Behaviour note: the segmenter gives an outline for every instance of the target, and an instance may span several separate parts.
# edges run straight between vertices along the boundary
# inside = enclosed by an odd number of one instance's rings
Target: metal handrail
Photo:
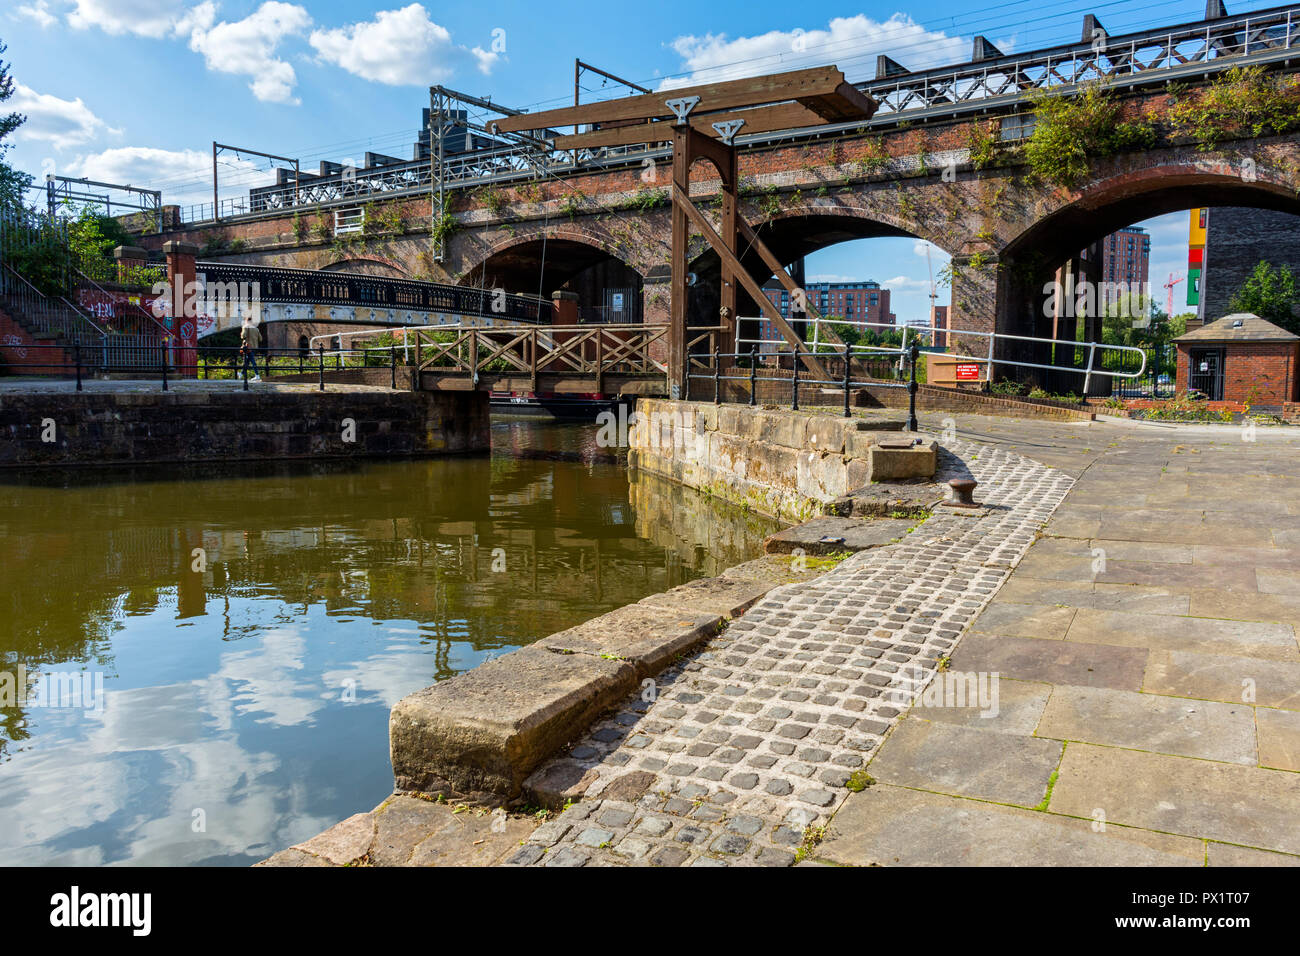
[[[4,279],[3,291],[6,296],[17,300],[17,309],[21,314],[21,318],[33,324],[40,332],[57,335],[75,344],[86,345],[97,338],[96,346],[102,344],[107,338],[107,333],[85,313],[61,296],[51,297],[38,289],[7,262],[0,262]],[[89,326],[89,332],[84,328],[79,326]]]
[[[834,323],[859,328],[875,328],[902,332],[904,349],[909,331],[918,334],[943,332],[951,343],[953,337],[982,337],[989,341],[986,355],[975,356],[954,352],[944,352],[945,357],[986,365],[985,378],[975,380],[991,383],[994,366],[1005,365],[1049,371],[1084,373],[1084,391],[1086,395],[1092,375],[1102,375],[1114,379],[1133,379],[1141,377],[1146,372],[1147,352],[1139,347],[1074,340],[1059,339],[925,325],[893,325],[885,323],[838,321]],[[1069,365],[1044,364],[997,357],[994,348],[998,342],[1022,342],[1088,349],[1088,360],[1085,368]],[[1113,372],[1096,366],[1097,349],[1125,353],[1136,353],[1140,359],[1139,370],[1132,372]],[[757,317],[741,317],[737,323],[736,343],[760,346],[764,344],[786,345],[785,339],[754,339],[740,336],[741,322],[747,321],[756,322],[762,320]],[[817,330],[821,323],[830,321],[821,317],[808,320],[814,327],[814,341],[810,343],[810,354],[818,354]],[[827,354],[835,354],[838,347],[827,347]]]

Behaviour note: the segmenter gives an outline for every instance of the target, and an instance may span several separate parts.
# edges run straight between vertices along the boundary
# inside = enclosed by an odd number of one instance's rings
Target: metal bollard
[[[720,350],[715,346],[714,353],[714,405],[720,404]]]
[[[908,430],[914,433],[920,430],[916,414],[916,398],[918,387],[916,376],[916,367],[920,350],[918,345],[914,341],[909,348],[909,382],[908,386],[909,398],[909,409]]]
[[[799,410],[798,395],[800,376],[800,355],[797,347],[794,352],[792,383],[792,411]]]
[[[843,398],[843,417],[850,417],[850,393],[851,371],[851,346],[846,343],[844,353]]]
[[[758,347],[756,343],[751,349],[750,386],[750,398],[749,403],[752,407],[757,404],[756,397],[757,373]]]
[[[390,386],[394,391],[397,387],[396,374],[396,353],[395,346],[390,346],[390,360],[391,382]]]
[[[76,382],[76,391],[83,391],[82,378],[82,369],[79,344],[74,344],[74,355]]]
[[[168,391],[167,364],[166,345],[165,342],[160,348],[162,379],[162,391]]]
[[[318,344],[319,370],[319,391],[325,391],[325,361],[324,342]]]

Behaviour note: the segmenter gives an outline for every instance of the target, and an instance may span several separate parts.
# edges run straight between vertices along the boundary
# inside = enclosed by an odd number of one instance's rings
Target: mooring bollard
[[[325,391],[325,357],[324,342],[318,343],[319,371],[319,391]]]
[[[978,483],[973,479],[954,478],[948,482],[954,493],[954,498],[949,504],[955,507],[975,508],[980,506],[973,499],[973,494]]]

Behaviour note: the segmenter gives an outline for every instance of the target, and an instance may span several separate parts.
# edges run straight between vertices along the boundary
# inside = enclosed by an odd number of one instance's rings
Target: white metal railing
[[[1094,342],[1049,338],[934,326],[902,325],[854,321],[829,320],[823,318],[805,320],[813,329],[813,339],[805,344],[811,354],[843,355],[844,346],[820,342],[820,327],[822,323],[848,326],[865,330],[882,330],[902,333],[902,350],[907,350],[909,333],[915,338],[926,336],[933,342],[936,333],[943,333],[950,344],[955,339],[978,338],[987,340],[987,351],[981,355],[970,355],[949,351],[942,353],[947,357],[984,366],[984,377],[975,381],[991,383],[995,366],[1002,366],[1084,374],[1083,392],[1087,394],[1093,376],[1098,375],[1116,379],[1136,379],[1145,374],[1147,355],[1143,348]],[[1037,344],[1087,350],[1086,366],[1038,363],[996,356],[996,345],[1001,342]],[[790,347],[785,339],[742,337],[743,323],[766,321],[757,317],[739,317],[736,327],[736,353],[747,352],[746,346],[757,347],[760,356],[776,354]],[[1139,361],[1137,371],[1113,371],[1097,366],[1098,350],[1124,354],[1137,354]],[[894,354],[899,350],[889,346],[876,347],[853,346],[855,353],[865,349]]]

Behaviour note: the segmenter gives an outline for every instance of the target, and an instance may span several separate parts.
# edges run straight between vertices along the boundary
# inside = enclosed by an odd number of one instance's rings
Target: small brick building
[[[1300,366],[1300,337],[1251,313],[1238,313],[1226,316],[1187,333],[1174,340],[1177,351],[1176,388],[1181,393],[1191,388],[1203,393],[1212,401],[1242,402],[1257,406],[1278,406],[1298,399],[1297,371]]]

